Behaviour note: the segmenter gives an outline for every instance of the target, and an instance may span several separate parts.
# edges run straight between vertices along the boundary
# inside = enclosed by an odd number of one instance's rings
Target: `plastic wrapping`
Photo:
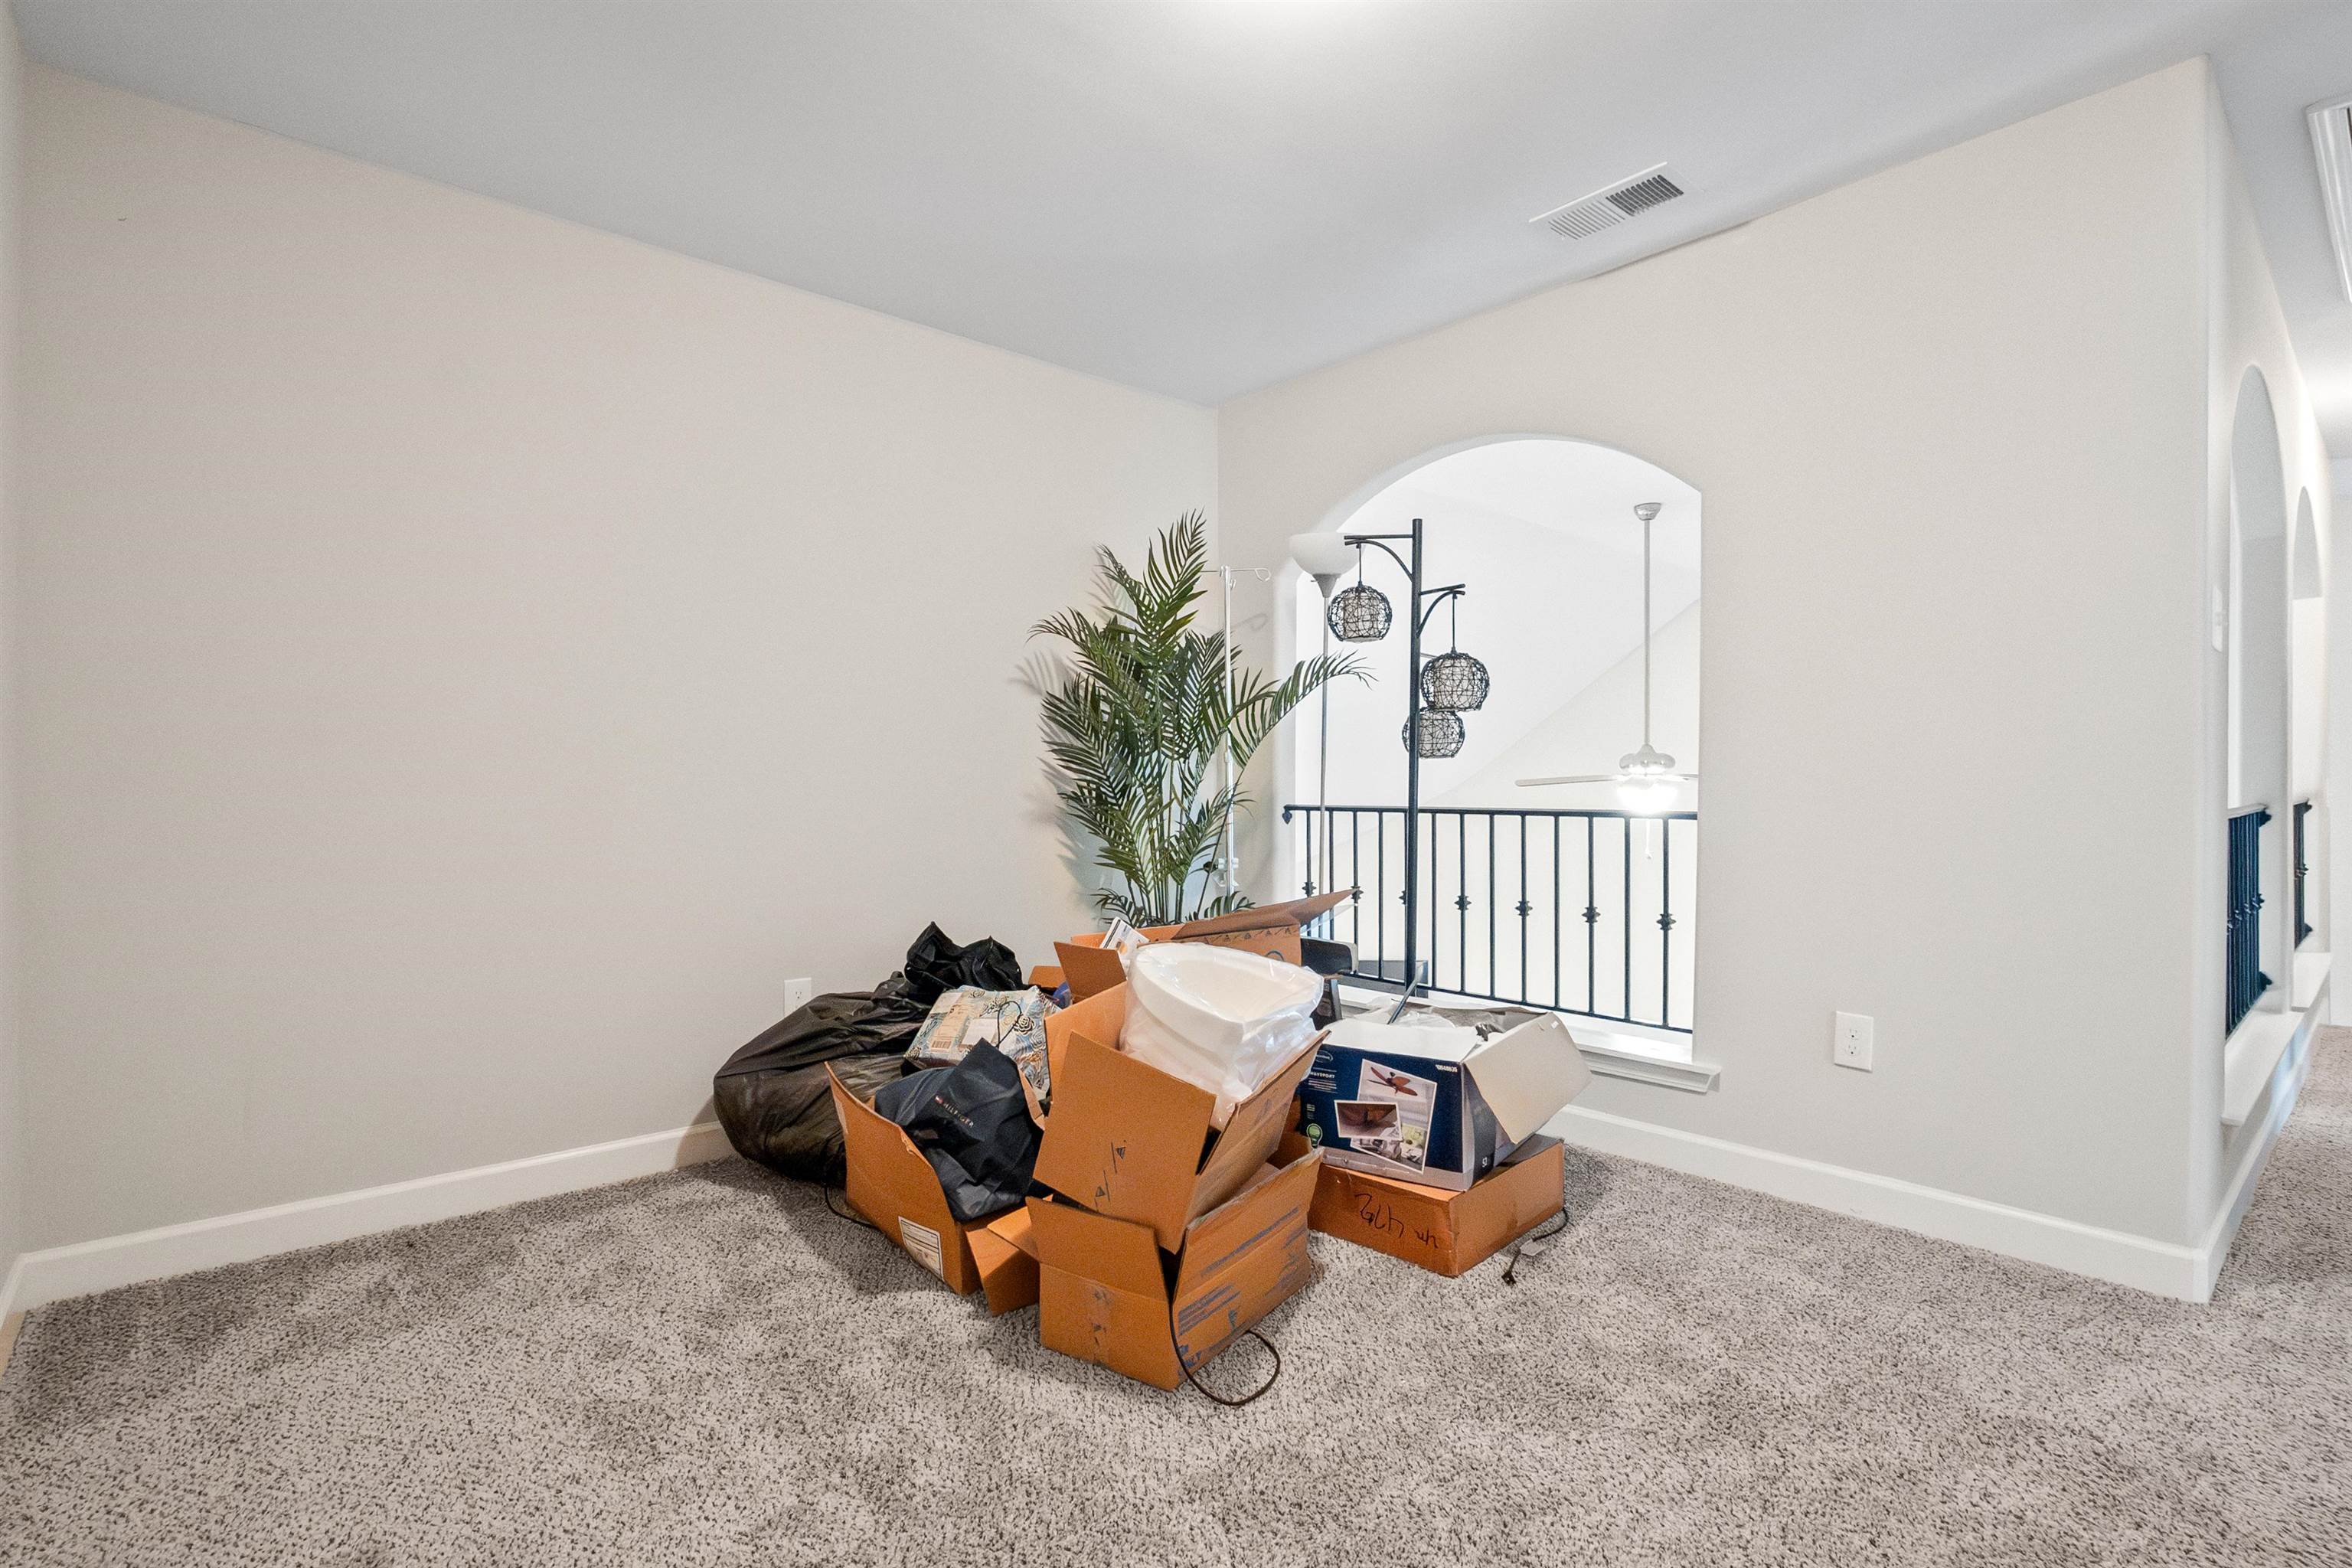
[[[1010,949],[990,937],[964,946],[955,943],[934,923],[928,925],[907,952],[903,976],[907,994],[928,1009],[946,991],[961,985],[990,991],[1010,991],[1023,988],[1025,983],[1018,960]]]
[[[1129,964],[1129,1003],[1119,1045],[1124,1053],[1216,1096],[1212,1124],[1222,1130],[1236,1104],[1248,1098],[1314,1037],[1312,1016],[1323,991],[1320,979],[1303,968],[1244,952],[1194,943],[1160,942],[1137,950]]]

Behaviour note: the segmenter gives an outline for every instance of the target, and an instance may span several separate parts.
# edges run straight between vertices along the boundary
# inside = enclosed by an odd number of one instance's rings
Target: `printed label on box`
[[[908,1251],[935,1274],[944,1279],[942,1249],[940,1232],[902,1216],[898,1221],[902,1242]]]

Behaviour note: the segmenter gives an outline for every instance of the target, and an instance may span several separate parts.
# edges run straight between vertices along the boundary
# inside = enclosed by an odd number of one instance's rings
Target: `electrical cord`
[[[1271,1341],[1253,1328],[1244,1332],[1265,1347],[1273,1359],[1274,1368],[1260,1387],[1238,1398],[1221,1395],[1202,1383],[1185,1361],[1181,1346],[1176,1340],[1172,1314],[1169,1325],[1171,1349],[1187,1381],[1204,1396],[1223,1406],[1237,1408],[1254,1402],[1269,1391],[1281,1377],[1282,1357]],[[845,1210],[835,1204],[835,1188],[828,1185],[820,1187],[825,1206],[833,1215],[878,1233],[880,1228],[855,1212],[854,1208]]]
[[[829,1211],[837,1216],[850,1221],[870,1230],[875,1230],[878,1233],[881,1228],[854,1211],[854,1207],[847,1210],[835,1206],[834,1200],[835,1189],[828,1185],[821,1188],[825,1205]],[[843,1191],[845,1202],[845,1187]]]
[[[1263,1384],[1251,1393],[1236,1398],[1222,1395],[1210,1389],[1196,1377],[1191,1365],[1187,1363],[1181,1345],[1176,1338],[1172,1313],[1169,1324],[1171,1344],[1183,1375],[1195,1390],[1220,1405],[1235,1408],[1253,1403],[1269,1391],[1281,1377],[1282,1361],[1278,1349],[1265,1336],[1253,1328],[1244,1331],[1265,1348],[1274,1360],[1274,1368]]]
[[[1521,1238],[1514,1247],[1502,1276],[1503,1283],[1516,1285],[1516,1269],[1530,1245],[1553,1241],[1565,1231],[1571,1218],[1564,1204],[1549,1229],[1534,1229]],[[1551,1248],[1546,1245],[1533,1255],[1538,1259],[1547,1255]]]

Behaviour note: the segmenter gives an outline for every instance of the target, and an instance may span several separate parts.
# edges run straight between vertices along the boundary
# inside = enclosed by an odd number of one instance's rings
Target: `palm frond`
[[[1247,899],[1218,889],[1224,812],[1246,797],[1210,784],[1212,772],[1229,742],[1236,777],[1285,717],[1328,681],[1365,675],[1355,655],[1302,660],[1280,682],[1244,666],[1219,631],[1194,630],[1207,565],[1205,517],[1190,511],[1152,542],[1139,575],[1107,548],[1097,554],[1102,601],[1094,610],[1069,609],[1038,621],[1032,633],[1066,645],[1062,678],[1041,703],[1051,782],[1073,826],[1096,847],[1095,863],[1117,880],[1096,896],[1100,909],[1137,924],[1166,923],[1246,908]]]

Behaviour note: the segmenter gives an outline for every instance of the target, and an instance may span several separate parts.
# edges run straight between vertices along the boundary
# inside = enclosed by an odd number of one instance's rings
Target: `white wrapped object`
[[[1119,1045],[1124,1053],[1216,1096],[1212,1124],[1222,1130],[1235,1106],[1251,1096],[1315,1036],[1312,1016],[1321,994],[1320,977],[1303,968],[1250,952],[1194,943],[1156,942],[1137,950],[1129,962],[1129,1001]]]

